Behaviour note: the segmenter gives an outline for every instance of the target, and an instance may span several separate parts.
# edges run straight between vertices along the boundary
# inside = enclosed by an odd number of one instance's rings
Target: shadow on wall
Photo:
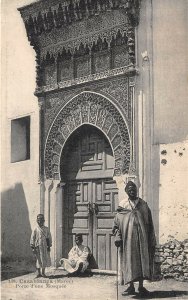
[[[29,214],[27,204],[23,187],[21,183],[16,183],[14,188],[11,188],[2,193],[1,198],[1,239],[2,263],[7,262],[13,261],[17,261],[19,264],[24,261],[28,263],[33,261],[33,256],[30,247],[31,225],[30,227]]]

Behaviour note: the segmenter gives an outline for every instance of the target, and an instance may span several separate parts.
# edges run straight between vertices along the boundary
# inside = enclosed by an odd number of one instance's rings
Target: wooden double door
[[[87,125],[85,125],[75,132],[68,141],[64,150],[61,168],[62,178],[65,183],[64,193],[63,210],[63,256],[67,256],[68,252],[74,243],[74,234],[78,233],[82,233],[83,237],[83,243],[89,246],[100,269],[107,269],[116,270],[116,250],[114,244],[114,238],[112,234],[112,229],[114,214],[118,204],[118,192],[116,183],[113,179],[114,159],[110,145],[103,134],[97,128]]]

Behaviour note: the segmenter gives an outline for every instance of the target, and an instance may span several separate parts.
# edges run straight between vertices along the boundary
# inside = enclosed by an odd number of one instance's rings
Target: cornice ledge
[[[71,87],[78,85],[81,85],[87,83],[105,79],[117,76],[125,75],[130,76],[138,75],[140,73],[139,72],[138,68],[132,65],[124,67],[123,67],[98,73],[97,74],[93,74],[71,80],[64,81],[60,82],[57,84],[49,85],[36,88],[35,92],[35,96],[39,96],[46,93],[63,89]]]

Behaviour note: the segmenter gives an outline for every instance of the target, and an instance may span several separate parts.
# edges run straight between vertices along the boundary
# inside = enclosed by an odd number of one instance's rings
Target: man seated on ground
[[[86,246],[82,245],[83,240],[82,235],[83,234],[76,234],[75,237],[75,241],[76,245],[72,247],[72,248],[68,254],[68,259],[62,258],[60,261],[61,264],[67,272],[71,274],[78,275],[85,272],[89,265],[88,258],[90,254],[90,249]]]

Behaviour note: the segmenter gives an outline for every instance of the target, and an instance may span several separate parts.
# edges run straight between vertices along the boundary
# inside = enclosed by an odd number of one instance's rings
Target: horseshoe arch
[[[125,118],[115,104],[110,100],[98,93],[90,92],[86,91],[79,94],[72,98],[69,102],[64,105],[56,117],[51,127],[46,141],[45,150],[45,157],[44,161],[45,167],[45,173],[46,179],[53,179],[60,180],[60,161],[63,148],[68,138],[76,129],[84,124],[89,124],[94,126],[101,130],[110,142],[114,156],[115,161],[114,176],[119,176],[129,172],[131,152],[129,127]]]

